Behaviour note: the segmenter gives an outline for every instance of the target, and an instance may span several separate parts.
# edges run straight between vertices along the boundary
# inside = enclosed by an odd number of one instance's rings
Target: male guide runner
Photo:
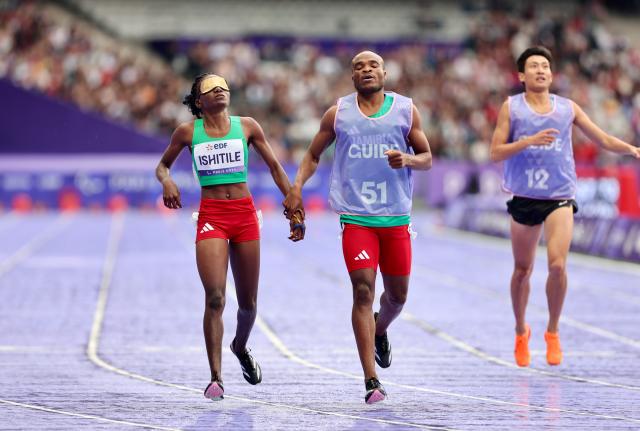
[[[386,393],[376,374],[375,363],[384,368],[391,365],[391,348],[386,331],[392,321],[399,315],[406,300],[411,266],[411,250],[409,226],[413,187],[412,169],[430,169],[432,160],[427,139],[422,129],[419,112],[410,99],[397,93],[383,91],[386,75],[383,59],[376,53],[364,51],[354,57],[351,64],[352,78],[356,92],[343,97],[323,115],[320,127],[305,155],[298,170],[295,182],[283,203],[285,207],[285,214],[291,214],[302,207],[302,187],[316,170],[321,155],[328,146],[335,142],[335,154],[332,168],[329,202],[334,211],[338,213],[343,227],[342,241],[343,253],[352,286],[353,299],[352,324],[365,380],[365,402],[372,403],[386,399]],[[384,291],[380,297],[380,312],[373,314],[372,309],[375,294],[375,277],[379,265],[384,283]]]
[[[514,267],[511,283],[511,296],[516,325],[514,356],[517,364],[523,367],[530,365],[530,354],[528,346],[531,330],[525,318],[536,248],[543,230],[547,242],[548,276],[546,284],[549,318],[544,338],[547,346],[546,359],[549,365],[559,365],[563,358],[559,336],[559,321],[567,289],[566,263],[572,236],[574,216],[578,209],[575,200],[577,181],[572,146],[572,126],[577,125],[586,136],[607,150],[640,158],[640,150],[606,133],[593,123],[584,111],[575,102],[550,92],[553,76],[552,69],[553,57],[545,47],[531,47],[524,51],[517,60],[519,80],[524,84],[524,92],[510,97],[504,103],[499,114],[491,145],[491,160],[505,161],[503,188],[514,196],[507,204],[511,218],[511,233]]]

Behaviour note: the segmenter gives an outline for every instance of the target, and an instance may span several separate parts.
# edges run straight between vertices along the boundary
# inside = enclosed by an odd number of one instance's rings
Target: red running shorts
[[[243,198],[230,200],[206,199],[202,199],[200,205],[197,224],[196,242],[206,239],[217,238],[228,240],[236,243],[256,240],[260,240],[260,234],[259,223],[252,197],[251,196]]]
[[[348,272],[366,268],[372,268],[376,270],[379,264],[381,273],[388,275],[405,276],[410,274],[412,254],[409,229],[409,225],[404,225],[392,227],[369,227],[352,224],[344,224],[342,239],[343,253]]]

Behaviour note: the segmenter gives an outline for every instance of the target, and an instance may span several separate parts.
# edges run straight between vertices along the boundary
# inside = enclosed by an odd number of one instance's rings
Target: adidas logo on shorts
[[[200,232],[201,234],[209,231],[213,231],[214,229],[215,228],[208,223],[205,223],[203,227]]]
[[[353,259],[357,261],[360,260],[366,260],[370,259],[369,255],[367,254],[365,250],[363,250]]]

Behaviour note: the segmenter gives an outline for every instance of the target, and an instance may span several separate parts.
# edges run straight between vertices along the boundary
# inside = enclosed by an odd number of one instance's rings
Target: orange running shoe
[[[545,332],[544,337],[547,345],[547,349],[546,356],[548,364],[553,366],[561,364],[562,359],[562,352],[559,337],[559,333],[555,333]]]
[[[529,366],[530,362],[530,353],[528,345],[529,339],[531,334],[531,330],[529,325],[525,325],[525,333],[521,335],[516,334],[514,355],[517,365],[521,367],[525,367]]]

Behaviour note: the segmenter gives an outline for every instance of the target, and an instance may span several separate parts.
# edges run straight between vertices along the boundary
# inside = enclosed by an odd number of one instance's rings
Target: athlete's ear
[[[525,74],[522,72],[518,72],[518,77],[520,82],[523,83],[525,82]]]

